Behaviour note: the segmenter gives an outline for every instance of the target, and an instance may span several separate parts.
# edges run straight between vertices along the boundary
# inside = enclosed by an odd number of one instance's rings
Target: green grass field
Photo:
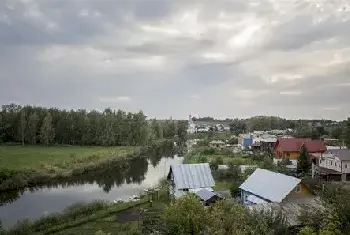
[[[23,170],[44,170],[53,167],[61,168],[65,169],[73,167],[80,164],[97,161],[103,158],[103,159],[114,158],[120,156],[124,156],[128,153],[131,153],[136,147],[85,147],[78,146],[58,147],[28,146],[0,146],[0,169]]]

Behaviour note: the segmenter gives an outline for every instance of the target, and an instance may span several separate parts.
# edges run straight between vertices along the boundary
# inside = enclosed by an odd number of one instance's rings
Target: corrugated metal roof
[[[248,201],[255,204],[261,204],[268,203],[268,202],[254,195],[249,195],[247,198]]]
[[[215,182],[212,175],[211,170],[208,163],[204,163],[202,164],[184,164],[172,165],[171,167],[171,171],[173,172],[175,184],[178,189],[204,188],[211,187],[215,186]]]
[[[204,201],[206,201],[212,198],[212,197],[216,196],[216,194],[206,189],[202,189],[198,191],[195,194],[199,197]]]
[[[277,140],[276,147],[280,145],[281,150],[285,152],[296,152],[300,151],[302,145],[305,145],[308,150],[309,153],[321,152],[325,152],[327,150],[323,140],[316,140],[305,138],[281,138]]]
[[[256,169],[252,175],[248,177],[248,178],[239,188],[245,191],[247,191],[260,197],[269,200],[273,202],[280,202],[298,185],[301,181],[300,179],[282,174],[263,169]]]

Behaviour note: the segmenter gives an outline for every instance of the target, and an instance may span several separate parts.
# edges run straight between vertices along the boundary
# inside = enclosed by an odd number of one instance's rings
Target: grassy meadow
[[[53,168],[67,169],[76,167],[82,164],[93,162],[103,159],[109,159],[127,155],[133,151],[136,147],[90,147],[78,146],[56,147],[32,146],[0,146],[0,169],[6,169],[20,171],[29,171],[27,170],[40,171],[47,170]]]

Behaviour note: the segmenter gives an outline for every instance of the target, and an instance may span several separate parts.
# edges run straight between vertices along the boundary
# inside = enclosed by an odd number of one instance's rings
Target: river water
[[[5,228],[12,226],[19,220],[28,219],[36,219],[50,213],[62,211],[66,207],[79,202],[89,202],[95,200],[107,200],[112,201],[118,198],[125,198],[134,195],[138,195],[145,189],[156,186],[162,178],[166,176],[169,170],[171,164],[182,163],[183,157],[164,155],[159,157],[142,157],[131,160],[129,170],[123,173],[118,172],[113,170],[106,172],[92,174],[65,182],[53,185],[46,185],[45,187],[32,189],[22,192],[13,192],[1,195],[0,200],[2,204],[0,208],[0,217]]]

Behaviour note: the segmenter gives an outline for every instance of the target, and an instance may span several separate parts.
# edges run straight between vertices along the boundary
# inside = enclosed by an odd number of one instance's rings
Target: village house
[[[238,144],[241,149],[244,150],[250,149],[252,144],[253,144],[253,136],[250,134],[240,134],[238,137]]]
[[[241,193],[241,199],[244,205],[249,205],[269,203],[278,203],[297,200],[305,199],[314,197],[311,191],[304,183],[302,183],[300,179],[282,174],[263,169],[258,168],[248,178],[239,188]]]
[[[323,153],[327,150],[323,140],[306,139],[300,138],[279,138],[276,143],[274,149],[274,163],[276,164],[284,159],[290,159],[293,165],[297,165],[297,160],[302,146],[304,145],[307,149],[309,153],[313,153],[315,154],[319,153]]]
[[[213,187],[215,186],[215,182],[212,175],[210,167],[208,163],[204,163],[200,164],[182,164],[172,165],[168,174],[167,178],[170,184],[170,194],[177,198],[182,196],[190,192],[195,193],[199,192],[203,189],[208,191],[213,192],[212,186]],[[205,194],[202,191],[201,194]]]
[[[294,177],[262,169],[257,169],[240,187],[242,200],[249,210],[259,212],[263,211],[269,213],[273,212],[274,215],[282,214],[286,220],[287,224],[292,227],[301,225],[300,217],[301,213],[307,211],[312,211],[316,209],[323,209],[322,205],[319,198],[313,195],[312,191],[299,179]]]
[[[329,150],[324,153],[318,154],[310,154],[312,159],[312,177],[319,177],[323,178],[327,180],[344,181],[350,181],[350,149],[332,149],[334,150]]]

